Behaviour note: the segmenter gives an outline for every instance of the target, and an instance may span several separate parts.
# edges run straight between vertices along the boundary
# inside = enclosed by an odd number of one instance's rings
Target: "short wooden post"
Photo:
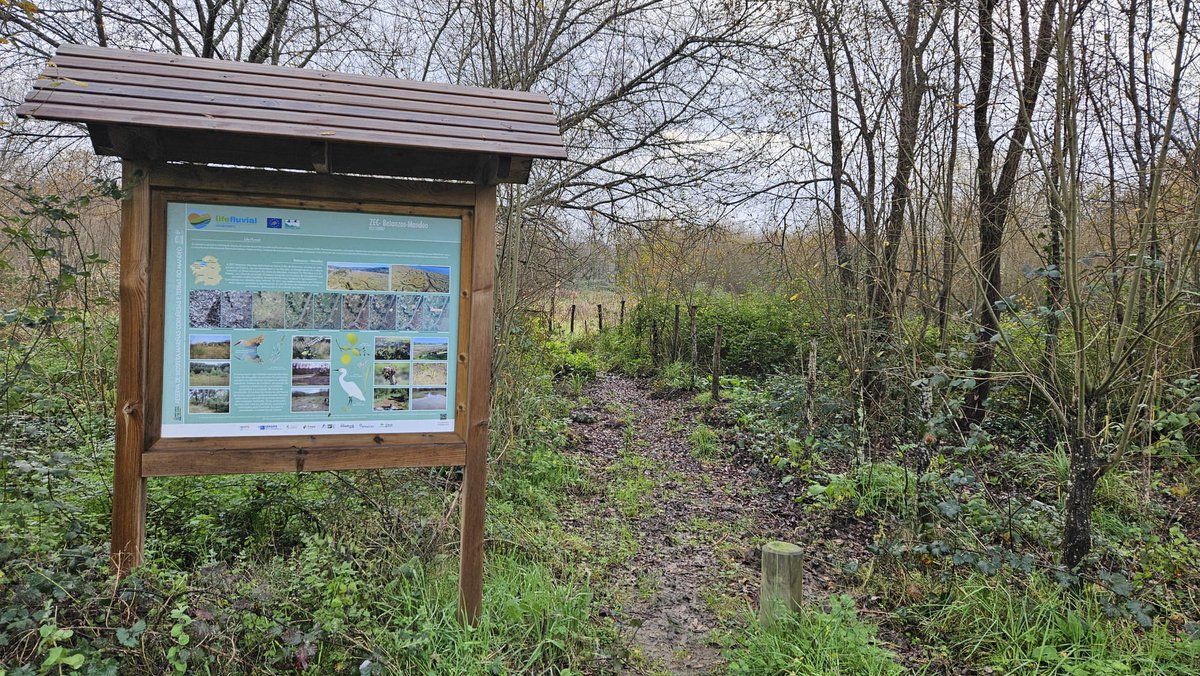
[[[772,541],[763,546],[761,554],[761,583],[759,599],[759,608],[760,622],[763,626],[771,626],[780,618],[791,612],[800,611],[803,601],[803,586],[804,568],[803,549],[796,545],[778,541]]]
[[[551,335],[553,334],[553,330],[555,310],[555,305],[556,297],[552,293],[549,313],[547,319],[547,333]]]
[[[130,195],[122,204],[120,251],[120,302],[117,394],[112,513],[111,560],[118,577],[122,577],[141,564],[144,551],[146,513],[146,480],[142,474],[142,456],[145,440],[148,335],[147,331],[151,228],[150,221],[152,212],[148,166],[126,160],[123,164],[123,187]],[[160,307],[154,316],[161,322],[162,316]]]
[[[694,305],[689,305],[688,310],[689,317],[690,345],[690,362],[691,366],[690,385],[690,389],[695,389],[695,371],[698,361],[698,350],[696,330],[696,314],[699,306]]]
[[[572,304],[570,308],[570,333],[574,335],[575,329],[575,323],[576,305]]]
[[[713,349],[711,381],[711,398],[714,403],[719,401],[720,397],[720,384],[722,335],[722,325],[716,325],[715,330]]]
[[[678,360],[679,354],[679,335],[680,313],[680,306],[677,302],[674,307],[674,319],[671,352],[671,361],[673,362]]]
[[[622,299],[620,302],[619,321],[619,326],[623,326],[623,322],[625,311],[626,300]]]
[[[598,333],[602,334],[604,326],[603,325],[603,313],[602,304],[597,304],[598,328]]]

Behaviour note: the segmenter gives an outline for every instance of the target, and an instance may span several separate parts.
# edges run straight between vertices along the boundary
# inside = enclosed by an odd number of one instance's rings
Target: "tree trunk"
[[[959,427],[963,429],[982,422],[992,382],[991,372],[995,359],[999,321],[996,305],[1001,299],[1001,253],[1007,215],[1018,178],[1025,142],[1029,134],[1044,75],[1055,40],[1055,22],[1058,0],[1044,0],[1036,44],[1036,52],[1022,76],[1020,109],[1010,135],[999,179],[993,180],[993,162],[996,140],[991,137],[989,114],[993,106],[992,97],[995,62],[995,39],[992,15],[997,0],[978,0],[980,58],[979,75],[973,107],[976,142],[978,152],[976,174],[979,194],[980,234],[979,266],[983,296],[979,309],[979,326],[971,363],[977,385],[966,395]]]
[[[817,39],[823,56],[830,89],[830,103],[829,120],[831,163],[830,169],[833,196],[832,223],[836,263],[838,268],[839,278],[844,290],[851,290],[854,285],[853,271],[851,267],[849,244],[844,215],[843,194],[844,165],[843,154],[843,142],[840,126],[839,95],[836,63],[832,33],[823,2],[821,7],[814,7],[813,11],[817,32]]]
[[[1065,521],[1062,546],[1062,564],[1070,570],[1076,570],[1090,553],[1092,543],[1091,532],[1095,490],[1099,475],[1098,466],[1094,454],[1094,445],[1092,439],[1078,439],[1072,444],[1067,492]]]

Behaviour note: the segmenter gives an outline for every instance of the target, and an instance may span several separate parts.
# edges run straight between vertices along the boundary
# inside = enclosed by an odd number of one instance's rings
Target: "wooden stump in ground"
[[[803,584],[803,549],[796,545],[778,541],[772,541],[763,546],[761,556],[761,585],[759,599],[759,609],[760,621],[763,626],[771,626],[776,619],[792,612],[800,610],[803,600],[802,592]]]

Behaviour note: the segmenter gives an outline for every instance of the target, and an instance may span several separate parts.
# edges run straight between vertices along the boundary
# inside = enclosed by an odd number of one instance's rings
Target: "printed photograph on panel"
[[[285,328],[285,305],[283,292],[261,291],[254,291],[252,297],[252,328],[271,329],[280,329]]]
[[[188,413],[198,414],[211,413],[217,414],[230,412],[230,390],[226,388],[189,388]]]
[[[411,341],[409,337],[393,336],[376,336],[374,342],[374,360],[379,361],[407,360],[411,358]]]
[[[286,292],[284,296],[284,329],[313,329],[313,300],[314,294],[307,292]]]
[[[230,383],[230,361],[190,360],[189,365],[188,386],[205,386],[228,387]]]
[[[341,321],[343,330],[365,330],[369,329],[370,300],[371,296],[367,294],[343,294],[342,299],[342,317]]]
[[[291,392],[291,412],[325,412],[329,410],[329,387],[292,387]]]
[[[312,386],[321,385],[328,386],[330,382],[330,362],[292,360],[292,386]]]
[[[389,294],[374,294],[370,298],[369,329],[379,331],[394,331],[396,326],[396,320],[395,297]]]
[[[367,291],[388,291],[389,269],[386,264],[372,264],[329,262],[327,266],[327,290]]]
[[[444,361],[448,360],[448,339],[436,337],[419,337],[413,339],[412,351],[414,360],[433,361]]]
[[[406,386],[410,384],[410,370],[411,366],[409,362],[376,362],[374,365],[374,373],[373,384],[376,386]]]
[[[450,288],[450,268],[439,266],[405,265],[391,265],[391,289],[396,292],[441,293],[448,292]]]
[[[437,363],[415,363],[413,369],[413,384],[419,386],[427,386],[442,385],[447,385],[448,365],[445,361]]]
[[[399,411],[408,410],[409,406],[409,390],[406,388],[391,388],[386,387],[375,389],[373,399],[373,411]]]
[[[292,340],[292,359],[303,360],[329,360],[331,355],[331,339],[327,336],[295,336]]]
[[[414,388],[412,391],[412,410],[446,410],[448,405],[447,390],[444,388]]]
[[[215,360],[219,359],[228,360],[230,356],[231,335],[212,335],[196,334],[189,336],[189,355],[191,359],[202,359]]]
[[[221,328],[247,329],[252,328],[252,291],[227,291],[221,292],[220,307],[220,316]]]
[[[221,292],[213,290],[194,290],[189,293],[189,325],[193,328],[221,328],[220,319],[220,302]]]
[[[313,293],[312,298],[312,320],[310,328],[321,330],[339,330],[341,326],[341,294],[333,293]]]

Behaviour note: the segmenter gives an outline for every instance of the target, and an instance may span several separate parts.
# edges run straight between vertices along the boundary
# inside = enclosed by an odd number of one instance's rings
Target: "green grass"
[[[688,436],[692,456],[702,461],[713,461],[722,455],[722,451],[719,438],[712,428],[702,423],[697,423]]]
[[[505,431],[503,451],[490,471],[483,614],[477,627],[464,629],[457,623],[457,513],[450,502],[458,481],[452,468],[305,474],[281,474],[153,479],[149,483],[146,562],[120,584],[112,578],[107,561],[112,445],[110,413],[70,402],[105,402],[109,397],[50,396],[0,424],[0,673],[57,673],[57,665],[86,664],[91,673],[162,673],[185,669],[202,673],[454,673],[473,674],[589,671],[597,655],[618,641],[610,621],[599,617],[591,575],[609,560],[627,559],[637,547],[632,535],[613,527],[586,539],[565,533],[562,524],[587,489],[578,464],[561,450],[567,443],[567,402],[554,393],[551,375],[534,352],[513,359],[514,377],[496,392],[497,406],[512,412],[494,419],[494,429]],[[39,356],[38,369],[72,373],[63,356],[47,348]],[[69,379],[62,389],[80,387]]]
[[[752,620],[746,630],[726,636],[727,647],[724,654],[728,661],[728,671],[733,674],[792,674],[818,676],[830,674],[851,674],[867,676],[903,673],[903,669],[892,653],[876,640],[876,628],[860,619],[850,597],[837,596],[830,598],[830,611],[810,608],[782,619],[769,629]]]
[[[1161,622],[1144,631],[1131,620],[1109,618],[1103,594],[1093,586],[1072,594],[1037,573],[1024,580],[974,574],[956,577],[921,604],[908,607],[907,615],[953,659],[991,667],[1001,673],[1092,674],[1113,673],[1192,674],[1200,672],[1200,640],[1178,636]],[[932,590],[940,588],[936,582],[926,578],[923,587]]]

